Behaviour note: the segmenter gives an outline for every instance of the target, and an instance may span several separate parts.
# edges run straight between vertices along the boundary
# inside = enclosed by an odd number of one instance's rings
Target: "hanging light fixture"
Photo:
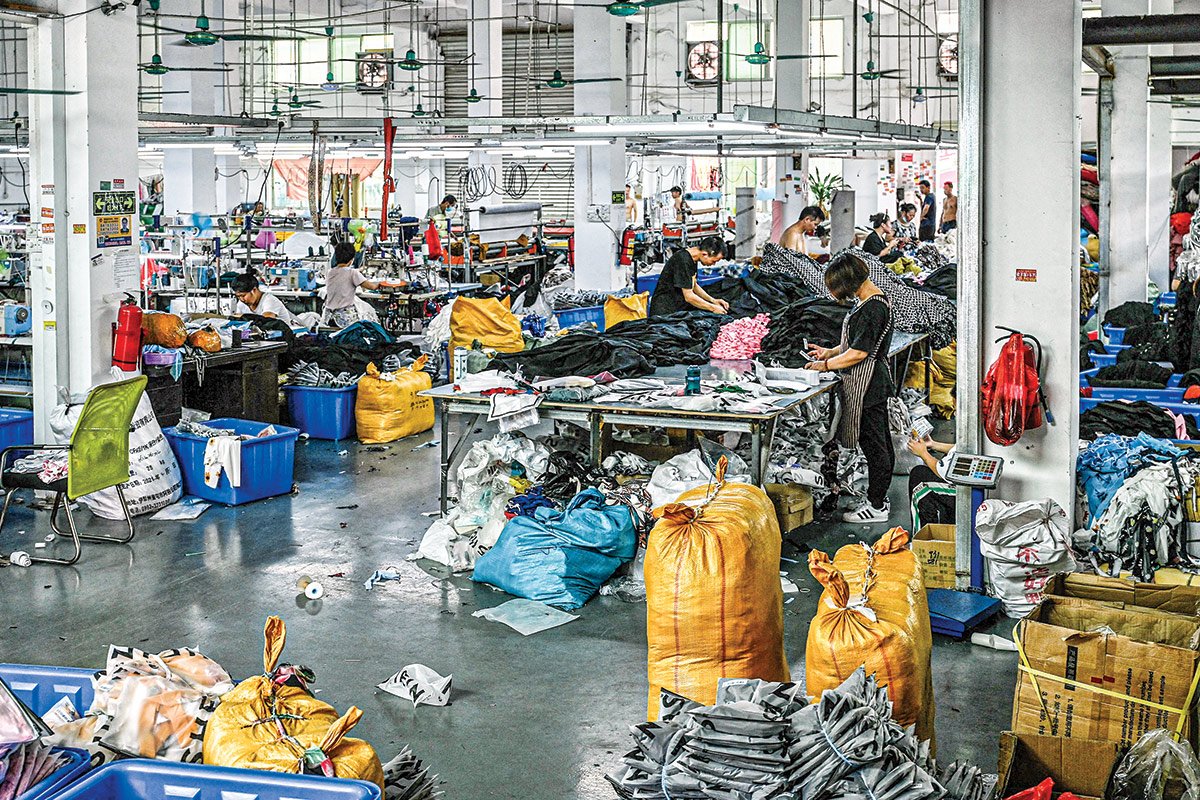
[[[475,88],[471,88],[468,96],[464,98],[465,102],[473,104],[481,102],[483,98],[480,96]]]
[[[912,102],[920,104],[926,102],[927,99],[924,93],[922,88],[918,87],[915,91],[915,94],[912,99]]]
[[[412,113],[412,117],[423,117],[427,114],[423,108],[422,103],[418,102],[415,108]]]
[[[410,48],[406,52],[404,59],[396,63],[401,69],[409,71],[415,71],[420,69],[425,65],[417,58],[415,50]]]
[[[633,16],[639,12],[641,7],[636,2],[626,2],[621,0],[609,4],[606,9],[609,14],[614,16],[623,17]]]
[[[297,92],[293,90],[290,100],[288,104],[290,108],[294,109],[298,109],[303,108],[303,103],[301,102]]]
[[[169,71],[168,67],[164,64],[161,55],[156,52],[152,56],[151,60],[147,65],[143,67],[143,71],[147,74],[157,76],[165,75]]]
[[[550,88],[555,89],[565,88],[568,84],[568,83],[563,76],[561,69],[556,68],[553,72],[552,77],[546,81],[546,85]]]
[[[184,35],[184,38],[189,44],[199,46],[208,46],[215,45],[218,40],[218,36],[210,31],[210,21],[205,12],[205,8],[203,0],[201,1],[201,10],[195,21],[195,30]]]
[[[276,117],[280,116],[282,112],[279,107],[277,96],[273,102],[272,109],[268,112],[272,117]]]
[[[327,92],[337,92],[341,87],[335,80],[333,72],[329,71],[327,73],[325,82],[321,84],[321,89]]]
[[[766,65],[770,63],[771,57],[766,51],[764,44],[761,41],[754,44],[754,52],[745,56],[745,61],[750,64],[758,66]]]

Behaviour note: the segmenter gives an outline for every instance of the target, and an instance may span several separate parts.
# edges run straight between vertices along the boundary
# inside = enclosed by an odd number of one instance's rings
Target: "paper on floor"
[[[780,579],[781,581],[781,587],[784,594],[799,593],[799,588],[796,584],[786,577],[781,575]]]
[[[514,599],[498,606],[473,612],[472,616],[502,623],[527,636],[536,633],[574,621],[577,616],[559,610],[540,602],[524,599]]]
[[[453,676],[442,676],[432,669],[422,664],[413,664],[405,667],[382,683],[378,684],[378,688],[390,694],[412,701],[413,705],[424,704],[435,706],[446,706],[449,702]]]
[[[175,503],[160,510],[150,517],[150,519],[162,521],[185,520],[195,520],[210,507],[211,503],[194,496],[187,496]]]

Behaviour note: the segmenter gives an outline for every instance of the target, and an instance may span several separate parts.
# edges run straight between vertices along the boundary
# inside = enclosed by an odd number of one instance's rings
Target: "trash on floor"
[[[530,635],[575,621],[578,616],[559,610],[540,602],[524,599],[514,599],[495,607],[475,611],[472,616],[505,624],[525,636]]]
[[[388,581],[399,581],[401,578],[399,571],[389,570],[375,570],[364,584],[364,588],[369,591],[377,584]]]
[[[308,600],[319,600],[325,595],[324,586],[309,576],[305,575],[298,580],[296,586]]]
[[[449,704],[453,675],[444,677],[424,664],[413,664],[405,667],[380,684],[378,688],[388,693],[411,701],[415,707],[420,704],[443,706]]]
[[[213,504],[200,498],[192,496],[186,496],[177,502],[160,510],[151,516],[151,520],[170,521],[195,520]]]

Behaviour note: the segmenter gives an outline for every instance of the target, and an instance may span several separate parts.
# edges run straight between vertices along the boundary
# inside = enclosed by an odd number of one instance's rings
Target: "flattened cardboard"
[[[1063,597],[1073,597],[1111,604],[1121,607],[1133,606],[1192,616],[1200,615],[1200,587],[1135,582],[1123,579],[1090,574],[1068,573],[1055,576],[1046,585],[1045,594]]]

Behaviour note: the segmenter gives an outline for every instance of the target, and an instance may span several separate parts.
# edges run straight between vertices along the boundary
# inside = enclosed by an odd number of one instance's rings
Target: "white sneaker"
[[[867,524],[884,523],[888,521],[890,514],[890,503],[886,501],[882,508],[875,508],[865,500],[859,507],[843,514],[842,521],[855,524]]]

